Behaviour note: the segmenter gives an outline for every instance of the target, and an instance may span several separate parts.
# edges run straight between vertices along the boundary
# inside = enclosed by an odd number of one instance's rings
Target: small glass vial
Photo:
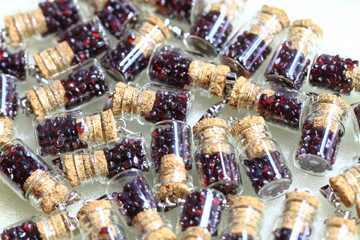
[[[0,179],[7,185],[20,197],[25,200],[29,200],[32,206],[39,210],[41,210],[46,214],[48,214],[55,210],[57,204],[65,202],[67,200],[68,192],[68,188],[60,183],[60,182],[54,175],[51,168],[45,163],[43,159],[38,156],[19,139],[13,139],[1,146],[0,161]]]
[[[360,142],[360,102],[358,102],[351,104],[351,105],[353,112],[352,111],[351,115],[353,118],[353,129],[355,129],[355,140],[359,142]]]
[[[309,108],[307,116],[304,116],[303,125],[301,133],[299,147],[295,156],[295,165],[306,172],[314,174],[320,174],[332,170],[332,165],[335,163],[337,152],[339,148],[342,137],[345,133],[344,125],[347,121],[347,117],[350,107],[343,99],[331,94],[323,94],[321,95],[315,96],[313,102]]]
[[[0,43],[0,73],[11,75],[17,78],[18,80],[25,81],[28,75],[29,68],[28,67],[28,53],[26,45],[22,44],[13,44],[9,45],[4,43]]]
[[[294,22],[290,28],[288,37],[280,44],[272,58],[265,73],[266,81],[273,81],[277,83],[283,84],[289,87],[299,89],[302,87],[304,81],[308,74],[308,69],[319,42],[323,36],[322,30],[319,25],[313,23],[312,19],[299,19],[294,21]]]
[[[242,148],[243,157],[240,157],[240,161],[243,165],[246,172],[258,197],[266,199],[277,197],[286,192],[290,187],[292,183],[292,178],[290,170],[285,164],[285,160],[280,147],[276,141],[271,138],[271,134],[268,130],[265,120],[261,117],[252,116],[248,116],[232,123],[231,134],[240,144]]]
[[[33,55],[36,65],[37,71],[46,79],[60,73],[68,67],[81,63],[91,58],[94,58],[105,52],[109,46],[109,39],[103,27],[97,17],[96,17],[86,23],[79,24],[74,26],[61,35],[56,46],[51,47]]]
[[[162,44],[154,52],[151,58],[148,70],[148,74],[151,80],[178,87],[183,88],[186,86],[190,86],[196,88],[201,88],[209,96],[213,96],[220,98],[224,96],[226,88],[226,84],[229,78],[234,79],[236,78],[234,73],[232,73],[230,67],[225,65],[218,65],[205,61],[205,60],[195,56],[189,52],[184,52],[182,49],[169,45]]]
[[[126,240],[125,233],[122,227],[118,223],[118,218],[116,213],[112,206],[111,202],[108,200],[95,200],[93,201],[86,201],[77,214],[79,221],[79,228],[82,235],[82,240],[94,240],[98,239],[117,240]]]
[[[88,61],[69,69],[69,70],[44,84],[27,91],[24,98],[21,101],[22,106],[27,115],[33,114],[36,119],[41,119],[48,115],[52,114],[64,108],[68,110],[75,108],[89,101],[93,98],[105,94],[108,90],[108,84],[105,73],[98,63],[94,58]]]
[[[227,226],[222,233],[221,240],[259,240],[260,238],[259,233],[263,212],[266,206],[256,198],[249,196],[240,196],[230,200],[229,205],[229,219],[227,223]]]
[[[324,236],[321,240],[353,240],[357,239],[358,229],[355,222],[349,218],[345,211],[345,215],[344,213],[338,213],[333,216],[326,219],[325,222],[325,231]]]
[[[274,40],[277,35],[290,25],[290,21],[286,13],[281,9],[264,5],[255,18],[238,31],[221,52],[221,59],[223,62],[234,66],[234,68],[238,68],[241,73],[241,76],[248,78],[256,71],[265,60],[267,56],[271,53]]]
[[[133,81],[137,75],[147,67],[152,53],[156,45],[170,38],[170,32],[168,28],[162,20],[153,14],[149,14],[145,19],[139,23],[137,28],[122,35],[116,47],[112,49],[102,58],[101,63],[107,70],[108,73],[114,77],[114,79],[125,82]]]
[[[184,0],[180,1],[166,0],[153,0],[152,3],[156,10],[156,12],[171,18],[175,18],[180,21],[182,21],[186,23],[190,23],[191,19],[191,15],[195,0]]]
[[[356,91],[360,91],[360,72],[359,61],[354,59],[341,57],[337,54],[327,54],[323,53],[316,56],[311,67],[309,78],[309,83],[313,86],[319,87],[346,94],[350,94],[352,90]]]
[[[228,39],[228,37],[232,35],[236,29],[236,27],[239,23],[239,19],[244,7],[246,0],[237,1],[235,0],[196,0],[192,12],[191,26],[189,34],[185,39],[187,44],[206,54],[216,55],[222,50],[223,46]]]
[[[283,209],[282,215],[278,217],[275,223],[275,229],[272,233],[272,237],[268,239],[276,240],[311,239],[313,231],[312,226],[313,221],[316,214],[322,203],[308,190],[298,189],[287,193],[286,196],[285,205]]]
[[[164,221],[158,211],[159,205],[155,198],[155,197],[147,179],[142,174],[140,171],[132,169],[133,170],[128,170],[113,177],[108,183],[107,189],[106,189],[108,196],[112,198],[121,215],[125,217],[129,226],[135,227],[141,239],[148,240],[156,239],[159,240],[176,240],[177,238],[171,229]]]
[[[21,240],[30,239],[34,240],[36,239],[43,240],[47,239],[68,240],[73,239],[78,233],[78,227],[77,229],[78,222],[76,218],[72,216],[67,212],[62,211],[54,213],[49,216],[45,216],[37,215],[30,218],[14,224],[1,231],[0,238],[10,240]]]
[[[226,121],[219,118],[205,118],[197,122],[193,127],[193,133],[197,148],[195,155],[195,160],[200,180],[203,186],[217,189],[226,195],[236,195],[241,193],[243,189],[239,167],[236,158],[236,152],[229,140],[229,134]]]
[[[51,155],[56,156],[62,153],[70,152],[79,149],[87,148],[90,144],[109,142],[117,140],[117,129],[118,119],[115,119],[111,110],[108,110],[103,112],[90,115],[85,115],[80,111],[67,112],[54,115],[50,115],[38,121],[33,121],[37,143],[38,143],[38,152],[43,156]]]
[[[203,240],[218,236],[219,226],[221,219],[221,215],[226,199],[224,195],[220,192],[214,189],[204,189],[200,188],[187,195],[180,218],[179,227],[180,232],[181,230],[181,240],[194,239],[199,239]]]
[[[237,110],[242,113],[253,114],[258,114],[264,118],[267,121],[276,125],[286,126],[293,130],[299,129],[300,121],[303,109],[308,98],[306,95],[297,90],[285,88],[282,86],[269,83],[262,85],[254,83],[250,80],[249,81],[243,77],[239,77],[235,84],[229,98],[229,106],[235,110]]]
[[[192,179],[189,172],[192,168],[191,145],[192,145],[191,128],[187,123],[180,121],[172,120],[174,121],[164,121],[156,123],[152,128],[151,141],[151,153],[152,161],[156,174],[157,172],[155,187],[157,197],[164,205],[171,206],[175,206],[183,201],[187,194],[191,193],[192,183]]]
[[[19,43],[32,36],[37,33],[44,35],[64,31],[80,21],[79,8],[77,0],[53,0],[51,1],[47,0],[39,3],[38,8],[27,12],[4,16],[4,20],[6,29],[6,33],[9,37],[11,42],[15,43]]]
[[[103,109],[112,109],[114,115],[121,116],[127,119],[132,120],[136,118],[140,124],[143,124],[143,119],[150,123],[154,123],[165,120],[175,120],[186,121],[188,112],[191,104],[191,92],[180,88],[166,87],[161,85],[149,83],[140,88],[138,84],[131,83],[125,84],[120,82],[116,85],[114,94],[109,98]]]

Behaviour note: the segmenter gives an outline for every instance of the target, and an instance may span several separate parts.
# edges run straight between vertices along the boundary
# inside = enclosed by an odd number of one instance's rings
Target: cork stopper
[[[352,79],[352,87],[354,87],[356,91],[360,91],[360,67],[355,67],[357,68],[348,68],[345,75],[346,79]]]
[[[108,200],[95,200],[97,201],[92,201],[87,203],[81,207],[77,214],[78,219],[79,219],[88,213],[90,213],[98,209],[111,209],[112,207],[111,202]],[[98,221],[98,219],[99,215],[98,214],[96,218],[95,215],[91,215],[94,216],[94,221]]]
[[[209,63],[199,60],[194,60],[190,63],[189,68],[189,70],[188,70],[191,77],[196,86],[208,90],[214,74],[217,67],[213,64]]]
[[[356,194],[353,189],[352,187],[344,177],[345,176],[339,175],[338,175],[329,179],[329,182],[332,188],[337,195],[341,200],[346,207],[350,207],[355,203],[356,199]]]
[[[308,28],[310,29],[320,37],[323,37],[323,33],[322,29],[319,25],[314,23],[311,19],[298,19],[294,21],[292,26],[290,29],[290,34],[294,36],[299,36],[300,38],[303,36],[304,32],[301,32],[297,29],[295,29],[299,27],[302,28]],[[296,34],[301,34],[300,36]]]
[[[36,26],[37,31],[41,34],[43,34],[47,32],[48,30],[45,17],[41,9],[42,8],[38,8],[34,10],[33,10],[31,14],[32,15],[34,20],[35,20]]]
[[[221,2],[212,4],[210,8],[210,11],[221,13],[225,14],[228,20],[231,21],[237,16],[235,15],[239,13],[236,11],[240,8],[239,3],[236,2],[238,1],[223,1]]]
[[[254,197],[250,196],[240,196],[232,199],[231,199],[229,203],[230,207],[235,207],[235,208],[239,206],[249,206],[256,209],[261,212],[263,212],[265,208],[265,206],[261,201]]]
[[[149,38],[144,37],[138,33],[135,33],[135,39],[130,43],[135,47],[139,47],[143,54],[145,58],[149,58],[151,55],[153,51],[153,49],[156,44],[156,43]],[[154,26],[148,23],[146,23],[149,25]],[[149,40],[151,43],[151,44],[148,42]]]
[[[68,215],[62,213],[58,213],[54,215],[49,217],[45,220],[36,223],[36,225],[40,234],[41,238],[41,239],[45,240],[60,239],[67,239],[71,238],[73,229],[69,226],[71,224],[71,220]]]
[[[207,129],[216,126],[220,126],[218,127],[227,129],[227,124],[226,120],[219,118],[205,118],[198,122],[193,126],[193,131],[194,135],[196,135]]]
[[[290,21],[288,16],[284,10],[275,7],[267,6],[269,5],[264,5],[261,10],[262,11],[277,17],[279,21],[278,20],[273,30],[273,34],[279,33],[281,31],[285,28],[286,28],[290,25]],[[266,21],[270,20],[266,17],[262,18]]]
[[[286,197],[287,201],[286,200],[284,212],[286,214],[290,214],[294,216],[298,216],[301,217],[307,221],[310,222],[312,221],[313,217],[317,210],[321,206],[321,202],[314,196],[309,194],[309,193],[297,190],[294,190],[294,191],[286,193]]]
[[[355,192],[356,193],[360,193],[360,182],[358,179],[360,175],[360,166],[358,165],[357,165],[345,171],[343,175],[346,179],[346,180],[352,187]]]
[[[210,232],[206,229],[200,227],[194,226],[190,226],[192,227],[188,227],[183,233],[183,237],[180,239],[183,240],[200,240],[198,239],[205,240],[211,240],[212,237]]]
[[[144,235],[152,232],[159,229],[165,225],[156,209],[146,209],[135,216],[132,221],[132,225],[136,228],[141,235]]]
[[[360,218],[360,200],[357,200],[355,205],[358,218],[359,216]]]
[[[22,40],[20,35],[15,24],[14,18],[11,16],[4,16],[4,21],[7,32],[12,42],[16,43],[20,43]]]
[[[107,4],[108,0],[91,0],[91,3],[93,7],[94,7],[96,12],[98,12],[102,11],[106,4]]]
[[[121,82],[118,82],[115,87],[115,91],[113,95],[112,106],[113,114],[116,115],[121,115],[122,113],[122,103],[126,87],[127,87],[127,85]]]
[[[116,141],[117,139],[117,129],[115,119],[113,113],[111,109],[104,111],[102,115],[104,123],[105,129],[105,133],[108,141]]]
[[[12,119],[8,117],[4,116],[0,116],[0,146],[1,146],[5,143],[9,141],[12,135],[13,123]]]
[[[251,226],[240,224],[232,224],[229,232],[234,235],[237,236],[243,236],[246,232],[246,236],[247,235],[255,239],[257,235],[256,230]]]
[[[229,106],[233,108],[235,110],[237,110],[238,102],[238,101],[240,94],[242,88],[247,81],[248,80],[244,77],[241,77],[236,80],[236,81],[229,97]]]
[[[154,26],[158,26],[162,32],[166,39],[170,39],[170,32],[168,28],[165,24],[160,18],[153,14],[148,14],[146,18],[146,20],[153,24]],[[148,32],[145,30],[144,28],[144,32]],[[160,43],[158,40],[157,43]],[[140,32],[142,32],[141,29]]]
[[[295,226],[298,232],[303,233],[305,230],[306,229],[310,227],[310,223],[306,220],[304,218],[295,216],[296,215],[289,214],[284,216],[282,221],[281,228],[294,229]]]
[[[358,228],[356,224],[353,220],[344,218],[345,217],[339,216],[334,216],[330,217],[325,220],[326,228],[326,239],[354,239],[354,238],[358,231]],[[345,229],[343,228],[346,228],[351,231],[344,231]]]
[[[148,234],[145,238],[145,240],[154,240],[152,239],[161,240],[177,240],[177,237],[170,228],[166,227],[162,227]]]
[[[111,109],[109,109],[101,113],[97,113],[87,117],[85,119],[89,135],[89,140],[92,142],[103,143],[106,141],[116,141],[117,137],[117,129],[116,124],[113,113]]]
[[[252,125],[257,124],[264,124],[265,122],[264,118],[260,116],[247,116],[243,118],[238,120],[233,123],[232,122],[231,130],[230,132],[233,137],[235,137],[241,132],[245,129]]]

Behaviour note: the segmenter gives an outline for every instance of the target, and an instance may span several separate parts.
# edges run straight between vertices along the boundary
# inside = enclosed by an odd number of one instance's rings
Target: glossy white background
[[[360,30],[358,26],[360,19],[360,0],[304,0],[300,1],[290,0],[258,1],[250,0],[242,19],[243,23],[250,18],[255,11],[261,7],[263,3],[273,4],[284,8],[292,21],[298,18],[312,18],[314,22],[322,26],[324,32],[324,36],[321,47],[325,52],[336,53],[356,59],[360,59]],[[293,174],[294,183],[291,189],[303,187],[312,189],[315,195],[321,199],[323,206],[320,210],[315,222],[315,239],[320,239],[324,220],[335,211],[319,193],[318,189],[327,183],[329,176],[335,175],[347,166],[351,166],[355,163],[353,159],[356,155],[360,155],[360,149],[358,144],[354,143],[353,130],[349,123],[346,128],[346,134],[342,142],[335,168],[327,177],[316,177],[304,174],[293,166],[293,153],[298,143],[298,133],[274,127],[270,128],[274,137],[280,144]],[[0,182],[0,230],[8,225],[37,213],[28,203],[21,200],[4,184]],[[263,239],[267,239],[274,223],[275,217],[279,215],[284,196],[277,199],[266,202],[267,208],[264,215],[263,227],[261,233]],[[34,133],[31,120],[22,115],[20,108],[15,124],[15,136],[20,138],[35,149]],[[37,7],[37,0],[0,0],[0,25],[3,26],[2,16],[21,10],[29,10]],[[192,127],[207,108],[217,101],[213,99],[209,100],[196,94],[189,119],[189,123]],[[89,184],[79,189],[85,199],[98,197],[103,194],[104,187],[99,184]],[[101,109],[105,98],[101,97],[82,110],[88,113]],[[35,83],[34,79],[29,78],[27,82],[18,83],[20,97],[24,96],[25,91],[31,88]],[[130,129],[143,131],[145,139],[149,142],[149,126],[137,127],[137,122],[127,124]],[[51,44],[51,40],[49,38],[42,42],[33,44],[33,49],[40,49]],[[243,178],[245,189],[244,194],[253,194],[252,189],[244,173]],[[269,58],[254,77],[259,81],[263,80],[264,67],[268,64]],[[353,94],[345,98],[349,104],[360,100],[360,94]],[[176,211],[167,214],[175,227],[177,222],[177,216]],[[226,118],[232,115],[240,116],[237,112],[227,109],[222,116]],[[136,81],[142,84],[146,82],[146,75],[145,71]],[[82,3],[82,11],[86,13],[90,11],[85,3]],[[318,91],[305,84],[304,91]],[[79,203],[69,208],[75,212],[79,207]],[[134,235],[130,234],[129,239],[134,239]],[[148,176],[151,180],[153,177],[150,173]]]

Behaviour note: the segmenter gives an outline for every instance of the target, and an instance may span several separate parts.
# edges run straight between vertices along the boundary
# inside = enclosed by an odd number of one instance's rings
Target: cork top
[[[230,106],[234,109],[238,108],[237,107],[238,102],[238,98],[240,94],[242,88],[247,81],[248,80],[244,77],[239,77],[236,81],[231,92],[229,99],[229,106]]]
[[[315,101],[321,100],[330,101],[338,103],[338,104],[346,109],[349,109],[350,107],[345,100],[342,99],[333,94],[323,94],[319,95],[315,97]]]
[[[311,19],[298,19],[293,22],[293,27],[297,26],[306,27],[310,28],[315,32],[321,37],[323,37],[323,33],[322,29],[319,25],[314,23]]]
[[[159,26],[159,27],[164,34],[167,40],[168,39],[170,38],[170,32],[168,28],[160,18],[152,14],[149,14],[146,18],[146,20]]]
[[[347,207],[351,207],[355,202],[356,200],[356,194],[353,189],[351,185],[349,183],[345,178],[345,177],[341,175],[337,175],[337,176],[332,177],[328,180],[332,188],[337,195],[341,200],[343,204]]]
[[[108,200],[95,200],[97,201],[92,201],[88,203],[87,203],[81,208],[80,209],[77,214],[78,219],[79,219],[87,213],[93,211],[97,209],[107,208],[111,208],[111,202]]]
[[[193,133],[196,134],[200,132],[209,127],[217,126],[221,126],[227,128],[227,124],[226,120],[219,118],[205,118],[198,122],[193,126]]]
[[[330,225],[345,225],[347,227],[352,231],[357,233],[358,232],[358,228],[353,220],[347,219],[341,216],[333,216],[326,219],[325,224]]]
[[[302,201],[306,201],[308,202],[317,208],[318,208],[321,206],[321,202],[314,196],[309,193],[305,192],[302,191],[297,189],[298,190],[296,190],[286,193],[286,199],[293,199]]]
[[[261,212],[263,212],[265,208],[265,206],[261,201],[254,197],[250,196],[241,196],[231,199],[230,203],[228,204],[232,207],[235,207],[241,205],[247,205],[256,209],[260,211]]]
[[[284,28],[288,27],[290,25],[290,21],[288,16],[284,10],[274,7],[269,6],[267,5],[263,5],[262,10],[263,11],[269,12],[270,14],[274,15],[281,21],[284,26]]]
[[[264,124],[265,122],[264,118],[260,116],[247,116],[243,118],[234,122],[232,125],[230,133],[234,137],[241,131],[251,125],[256,124]]]

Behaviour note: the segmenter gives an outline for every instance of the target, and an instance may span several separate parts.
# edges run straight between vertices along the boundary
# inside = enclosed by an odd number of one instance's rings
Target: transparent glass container
[[[190,23],[191,19],[191,14],[193,7],[195,3],[195,0],[184,0],[180,1],[166,0],[152,0],[152,4],[155,8],[157,13],[161,14],[167,17],[174,18],[178,20],[186,23]]]
[[[0,154],[0,166],[1,172],[0,176],[1,180],[13,190],[18,196],[24,200],[30,200],[31,205],[47,214],[55,210],[57,204],[65,202],[67,200],[68,192],[68,188],[62,184],[58,177],[56,177],[52,170],[45,162],[42,158],[37,155],[20,140],[18,139],[12,139],[0,147],[2,151]]]
[[[191,26],[189,34],[185,39],[186,43],[197,50],[210,55],[217,55],[222,49],[225,43],[228,39],[237,29],[235,29],[239,24],[239,20],[244,7],[246,0],[237,1],[235,0],[196,0],[191,14]]]
[[[292,183],[292,175],[289,169],[285,163],[285,158],[279,145],[275,140],[273,140],[263,117],[247,116],[232,123],[231,134],[238,142],[242,152],[240,160],[252,184],[254,190],[258,197],[265,199],[274,198],[284,194],[290,187]]]
[[[147,240],[157,239],[162,240],[160,239],[176,240],[177,238],[169,225],[159,212],[160,206],[156,200],[153,190],[148,181],[139,170],[131,169],[114,176],[107,184],[106,191],[108,197],[113,199],[114,205],[125,219],[128,225],[134,227],[137,231],[140,238]]]
[[[102,58],[101,63],[110,75],[116,80],[126,82],[133,81],[137,75],[147,67],[152,53],[156,45],[170,38],[170,34],[169,30],[163,21],[153,14],[148,14],[144,20],[140,20],[135,29],[127,32],[122,35],[116,47],[108,51],[108,53]]]
[[[326,219],[325,221],[325,225],[324,234],[322,240],[340,240],[344,239],[349,240],[353,240],[358,239],[357,234],[358,236],[358,228],[356,225],[355,221],[351,220],[346,214],[345,217],[343,213],[338,213],[333,216]]]
[[[10,44],[0,43],[0,55],[2,56],[0,59],[0,73],[11,75],[15,77],[21,81],[25,81],[27,77],[29,72],[28,59],[28,52],[26,44]]]
[[[229,134],[226,121],[219,118],[206,118],[201,120],[194,125],[193,130],[194,139],[196,144],[195,161],[202,186],[216,189],[227,195],[236,195],[241,193],[243,189],[240,171],[237,161],[237,154],[233,146],[229,140],[230,135]]]
[[[356,102],[356,103],[351,104],[352,111],[349,114],[351,119],[350,119],[353,125],[353,127],[355,134],[355,140],[358,142],[360,142],[360,102]]]
[[[300,89],[308,75],[309,66],[315,52],[317,52],[319,43],[323,35],[322,30],[319,25],[313,23],[311,19],[301,19],[295,20],[290,28],[288,37],[280,43],[271,60],[265,73],[266,81],[272,81],[293,88]]]
[[[52,78],[44,84],[42,84],[26,92],[25,97],[21,99],[21,104],[24,110],[27,115],[33,114],[37,120],[49,115],[65,109],[68,110],[76,108],[80,106],[84,106],[95,97],[103,95],[109,90],[107,78],[103,70],[95,59],[92,59],[72,67],[63,73]]]
[[[240,29],[230,41],[226,45],[220,54],[222,62],[233,66],[233,68],[238,68],[241,73],[241,76],[248,78],[258,69],[272,51],[272,49],[275,44],[275,37],[286,28],[289,26],[290,22],[286,13],[281,9],[264,5],[262,8],[252,20]]]
[[[131,82],[127,84],[120,82],[115,86],[115,91],[109,98],[104,107],[104,109],[112,109],[114,115],[120,116],[127,120],[137,119],[140,124],[144,124],[144,120],[147,122],[154,123],[165,120],[175,120],[186,121],[189,110],[191,106],[191,92],[188,90],[149,83],[141,87],[137,84]]]

